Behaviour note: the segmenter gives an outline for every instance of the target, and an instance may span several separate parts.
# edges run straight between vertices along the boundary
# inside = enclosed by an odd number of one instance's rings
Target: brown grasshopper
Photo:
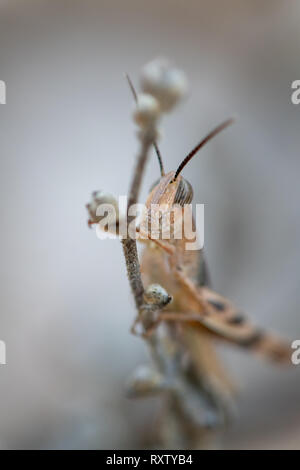
[[[191,184],[181,176],[181,172],[184,167],[205,143],[233,122],[229,119],[209,133],[186,157],[179,166],[177,170],[164,174],[160,153],[158,154],[161,170],[161,177],[151,190],[146,203],[146,214],[140,224],[139,232],[146,242],[146,246],[142,254],[141,267],[142,278],[145,286],[155,283],[162,285],[172,297],[172,302],[167,305],[157,318],[157,324],[161,322],[172,322],[179,327],[194,360],[202,368],[210,361],[210,368],[212,360],[217,364],[213,346],[213,339],[224,340],[277,362],[289,362],[291,354],[290,346],[275,336],[253,325],[229,300],[215,292],[211,288],[207,270],[202,250],[190,251],[186,249],[186,243],[191,241],[183,236],[181,240],[170,237],[167,241],[160,236],[155,239],[151,239],[151,235],[145,235],[146,225],[149,230],[149,223],[155,214],[155,210],[161,210],[162,216],[169,215],[171,227],[175,224],[179,206],[183,210],[185,204],[190,204],[193,198],[193,190]],[[152,210],[153,204],[156,209]],[[151,334],[152,329],[147,332]],[[205,354],[200,353],[205,350]]]
[[[173,236],[176,220],[186,205],[192,203],[193,191],[191,184],[180,175],[184,167],[203,146],[216,135],[232,123],[231,118],[214,129],[189,153],[176,170],[165,174],[162,159],[157,144],[154,144],[160,166],[161,176],[151,189],[146,202],[146,210],[137,231],[137,239],[145,244],[141,260],[141,271],[143,283],[146,288],[153,284],[160,284],[172,298],[158,315],[155,321],[143,334],[150,336],[162,321],[171,326],[189,354],[192,364],[209,382],[216,380],[230,390],[231,386],[220,364],[216,354],[214,340],[221,340],[233,344],[277,362],[290,363],[291,349],[289,345],[279,338],[255,326],[226,298],[212,290],[202,249],[195,251],[186,249],[187,243],[192,242],[184,236],[180,239]],[[171,236],[166,241],[161,232],[154,238],[149,235],[149,227],[156,216],[159,210],[158,219],[168,215]],[[91,218],[89,224],[96,223]],[[91,209],[89,204],[88,208],[91,215]]]

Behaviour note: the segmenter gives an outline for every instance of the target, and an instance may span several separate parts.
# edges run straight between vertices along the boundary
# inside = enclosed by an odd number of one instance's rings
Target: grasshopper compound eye
[[[193,196],[193,189],[191,185],[187,180],[182,177],[181,178],[178,184],[178,187],[175,194],[174,200],[174,204],[178,204],[182,206],[186,204],[190,204],[192,202]]]

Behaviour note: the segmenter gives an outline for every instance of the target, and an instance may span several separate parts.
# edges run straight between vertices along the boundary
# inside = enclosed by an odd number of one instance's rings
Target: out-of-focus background
[[[294,340],[300,338],[299,305],[300,250],[299,178],[300,170],[299,145],[300,108],[291,103],[291,82],[300,78],[299,54],[300,38],[300,5],[298,1],[268,0],[187,1],[89,0],[2,0],[0,4],[0,78],[7,84],[7,105],[0,105],[0,179],[1,231],[0,338],[7,344],[7,366],[0,366],[0,448],[135,448],[141,445],[139,437],[153,420],[154,400],[130,401],[124,395],[124,381],[136,365],[148,359],[143,342],[128,333],[135,314],[127,280],[120,244],[112,240],[101,241],[87,227],[85,206],[92,190],[103,189],[118,194],[126,194],[137,148],[134,126],[131,119],[133,103],[123,76],[127,71],[137,83],[140,66],[158,56],[168,57],[185,70],[190,82],[190,97],[164,121],[164,134],[160,144],[167,170],[173,169],[208,130],[232,114],[238,114],[237,123],[212,142],[184,169],[184,175],[193,184],[196,202],[205,203],[205,247],[215,289],[234,300],[256,321]],[[284,370],[226,346],[220,352],[239,389],[239,419],[224,434],[222,445],[228,448],[300,448],[300,366]],[[158,175],[158,164],[153,156],[148,168],[141,201]]]

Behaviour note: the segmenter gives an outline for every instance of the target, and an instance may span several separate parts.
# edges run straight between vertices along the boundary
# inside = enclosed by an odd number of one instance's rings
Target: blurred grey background
[[[126,277],[120,244],[114,240],[101,241],[87,227],[85,205],[94,189],[104,189],[119,195],[127,192],[137,146],[131,115],[133,103],[122,73],[129,72],[136,83],[141,65],[158,56],[168,57],[185,70],[190,82],[190,96],[164,123],[164,135],[160,144],[167,170],[172,170],[208,130],[232,114],[238,114],[237,123],[212,142],[183,171],[195,189],[195,201],[205,203],[205,247],[215,289],[234,300],[257,322],[287,336],[291,340],[300,338],[299,306],[300,300],[299,277],[300,273],[299,158],[300,107],[291,104],[291,82],[300,78],[299,52],[300,40],[300,5],[299,1],[267,0],[190,1],[86,0],[1,0],[0,5],[0,78],[7,84],[7,104],[0,106],[1,190],[1,291],[0,338],[7,343],[7,366],[0,366],[0,448],[133,448],[141,445],[139,437],[153,421],[154,401],[129,401],[124,395],[124,381],[135,366],[148,358],[143,343],[128,333],[135,313]],[[227,448],[300,448],[300,366],[284,370],[225,346],[220,352],[240,391],[238,421],[224,434],[223,445]],[[158,175],[158,166],[154,156],[149,164],[141,201]]]

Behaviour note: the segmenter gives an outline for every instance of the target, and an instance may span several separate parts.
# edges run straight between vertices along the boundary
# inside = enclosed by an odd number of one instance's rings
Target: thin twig
[[[142,282],[138,257],[136,240],[128,236],[122,240],[123,250],[125,258],[128,276],[132,292],[135,300],[136,307],[139,311],[143,304],[144,287]],[[145,135],[142,139],[140,152],[137,158],[136,164],[128,196],[128,210],[133,205],[137,203],[143,176],[148,156],[152,143],[151,137],[149,135]],[[131,220],[127,210],[127,228]]]
[[[158,146],[157,142],[153,138],[153,144],[155,151],[156,152],[160,168],[161,176],[164,176],[165,174],[164,166],[163,163],[161,153]],[[128,74],[125,74],[126,78],[133,96],[136,103],[138,103],[138,96],[134,86],[131,79]]]
[[[172,326],[168,326],[161,335],[157,329],[150,335],[145,334],[144,338],[148,345],[155,370],[163,377],[163,385],[161,391],[166,394],[164,428],[164,447],[169,448],[195,448],[205,445],[208,434],[207,427],[217,427],[223,419],[223,405],[207,385],[204,378],[199,381],[188,367],[184,366],[184,351],[181,343],[174,338]],[[141,275],[136,240],[127,233],[127,237],[122,239],[123,250],[125,258],[128,277],[138,313],[138,319],[143,328],[144,332],[151,329],[162,308],[162,305],[149,305],[145,299],[145,291]],[[140,148],[137,158],[128,196],[127,219],[127,228],[133,219],[129,215],[129,208],[138,202],[142,181],[151,146],[155,145],[156,129],[151,127],[140,132]],[[129,83],[135,92],[129,78]]]

